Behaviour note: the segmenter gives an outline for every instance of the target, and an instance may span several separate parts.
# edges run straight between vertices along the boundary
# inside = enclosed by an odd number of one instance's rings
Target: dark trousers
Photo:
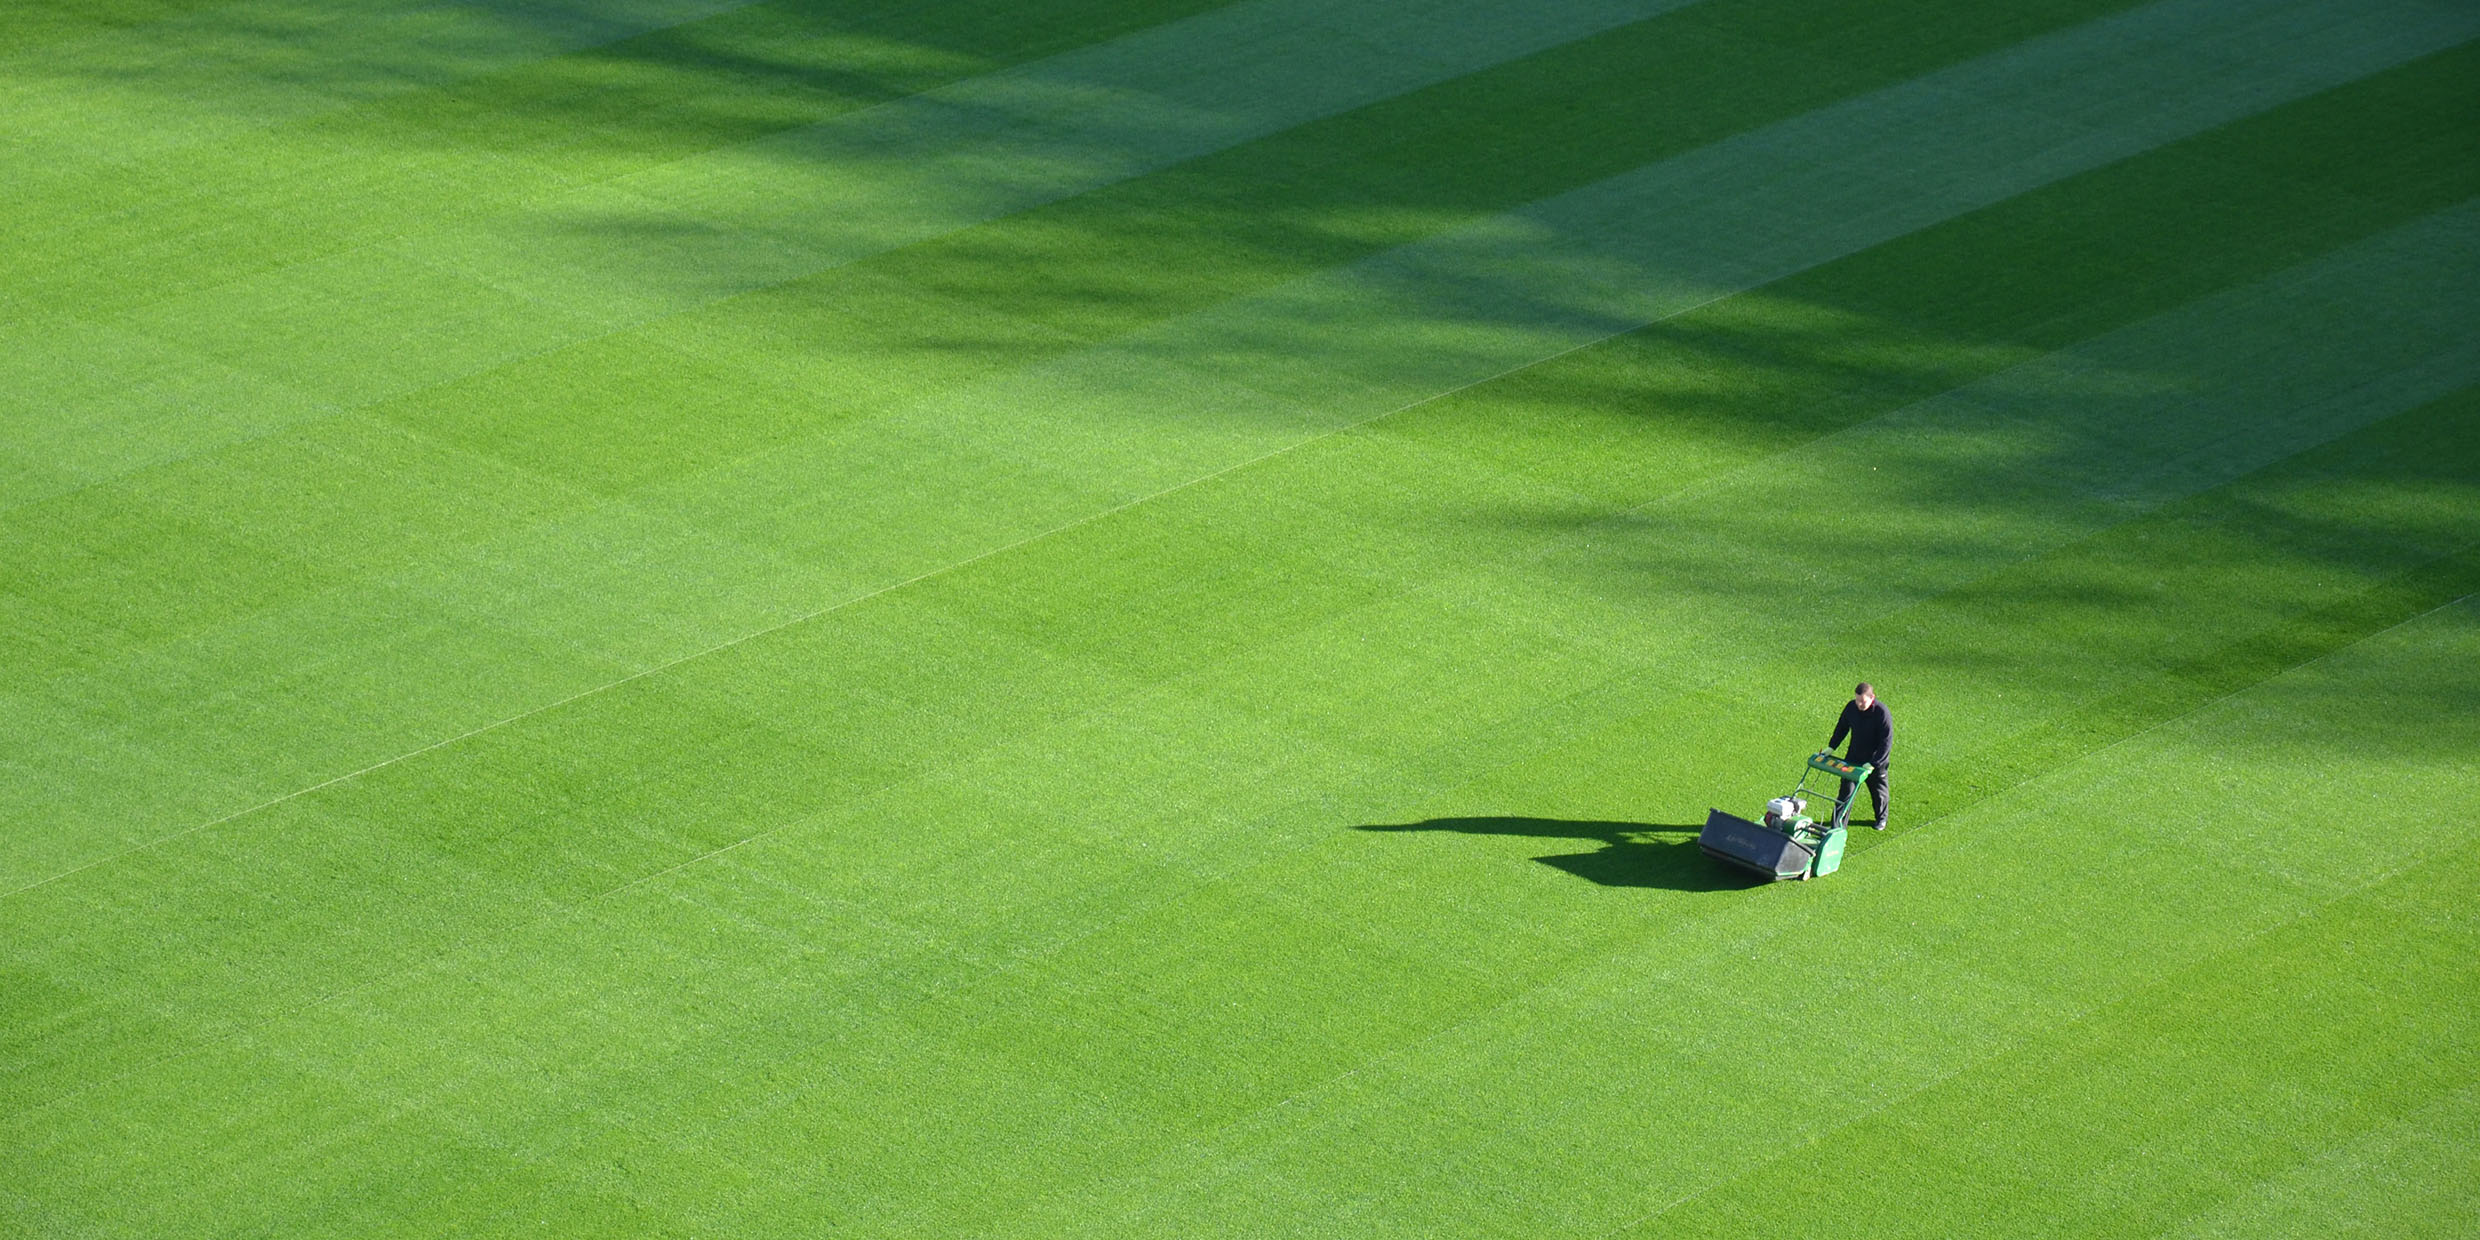
[[[1881,825],[1885,824],[1890,805],[1890,791],[1887,774],[1889,762],[1881,760],[1876,763],[1866,781],[1877,823]],[[1851,803],[1854,797],[1855,783],[1845,779],[1841,784],[1834,815],[1835,825],[1847,825]]]

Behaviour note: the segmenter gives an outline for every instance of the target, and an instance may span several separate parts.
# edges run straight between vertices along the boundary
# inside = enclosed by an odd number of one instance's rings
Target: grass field
[[[32,1237],[2465,1237],[2480,1229],[2480,317],[2480,7],[2467,0],[1868,0],[1043,0],[32,0],[0,30],[0,1235]],[[1874,680],[1897,719],[1894,820],[1823,882],[1750,887],[1693,846],[1709,805],[1749,814],[1789,786],[1857,679]]]

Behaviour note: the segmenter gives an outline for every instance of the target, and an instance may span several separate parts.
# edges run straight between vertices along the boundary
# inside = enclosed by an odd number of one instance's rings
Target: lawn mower
[[[1872,772],[1871,764],[1846,762],[1825,750],[1808,757],[1799,782],[1791,793],[1769,800],[1762,821],[1752,821],[1712,808],[1698,843],[1708,855],[1776,880],[1814,878],[1839,869],[1846,838],[1851,799],[1837,795],[1830,821],[1822,827],[1805,814],[1812,795],[1808,782],[1819,775],[1856,784]]]

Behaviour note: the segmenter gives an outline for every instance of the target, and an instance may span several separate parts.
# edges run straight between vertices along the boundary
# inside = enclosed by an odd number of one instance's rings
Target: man
[[[1891,735],[1891,718],[1885,706],[1877,700],[1872,685],[1864,681],[1856,686],[1853,700],[1844,706],[1828,745],[1829,750],[1849,737],[1850,745],[1844,756],[1846,762],[1870,764],[1873,768],[1866,781],[1875,813],[1874,828],[1883,831],[1888,825],[1890,794],[1887,773]],[[1837,803],[1837,821],[1843,820],[1856,791],[1853,781],[1843,780]]]

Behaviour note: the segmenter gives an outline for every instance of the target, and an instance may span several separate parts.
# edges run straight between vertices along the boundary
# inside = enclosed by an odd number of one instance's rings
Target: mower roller
[[[1809,780],[1820,775],[1855,784],[1866,779],[1873,769],[1869,763],[1849,763],[1824,750],[1808,757],[1799,782],[1792,792],[1769,802],[1762,821],[1752,821],[1712,808],[1698,843],[1708,855],[1775,880],[1812,878],[1829,874],[1839,868],[1846,838],[1850,800],[1838,794],[1832,820],[1822,827],[1804,814],[1810,798]]]

